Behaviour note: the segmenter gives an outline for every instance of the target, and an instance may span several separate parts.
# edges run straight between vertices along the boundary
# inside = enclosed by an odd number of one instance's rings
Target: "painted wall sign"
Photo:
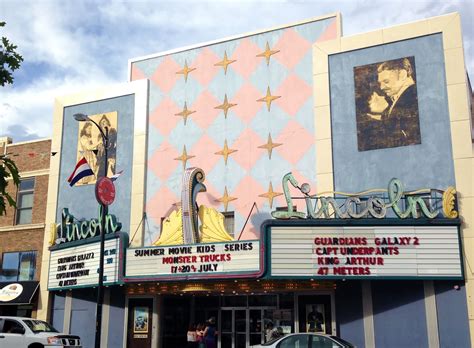
[[[270,268],[270,275],[274,277],[347,278],[367,277],[374,278],[449,278],[462,279],[462,270],[458,226],[320,226],[316,227],[298,226],[279,227],[271,226]]]
[[[399,219],[424,217],[430,219],[436,219],[441,213],[447,218],[458,218],[458,213],[456,209],[456,191],[454,187],[448,187],[445,191],[434,189],[423,189],[409,192],[405,192],[401,181],[395,178],[389,181],[388,189],[372,189],[358,193],[328,192],[343,198],[342,201],[336,198],[319,195],[310,195],[311,188],[309,184],[305,183],[300,186],[292,173],[287,173],[282,180],[282,184],[287,204],[287,211],[274,211],[270,214],[277,219],[303,218],[314,219],[335,217],[340,219],[373,217],[378,219],[385,218],[390,209]],[[307,209],[306,213],[294,210],[293,198],[290,193],[288,183],[299,190],[303,195]]]
[[[263,271],[262,264],[260,243],[259,239],[247,241],[197,244],[138,248],[128,249],[126,256],[126,281],[136,278],[163,279],[171,279],[181,278],[192,279],[215,278],[220,277],[225,278],[230,275],[237,276],[245,276],[258,275]]]
[[[66,243],[91,238],[100,235],[101,227],[101,208],[100,206],[99,211],[98,219],[84,220],[78,220],[71,214],[67,208],[63,208],[61,218],[61,223],[56,225],[50,232],[55,235],[55,237],[51,236],[50,240],[55,240],[55,244]],[[106,214],[105,219],[105,234],[115,233],[121,230],[122,225],[113,214]]]
[[[74,246],[51,251],[50,258],[48,285],[49,290],[79,287],[96,286],[98,283],[98,273],[100,253],[100,241]],[[121,269],[121,242],[119,237],[105,240],[104,265],[104,285],[110,285],[118,282]]]

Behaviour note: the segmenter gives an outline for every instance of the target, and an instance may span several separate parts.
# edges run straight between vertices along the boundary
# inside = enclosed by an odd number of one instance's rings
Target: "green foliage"
[[[20,54],[16,52],[17,46],[11,43],[6,37],[2,37],[0,48],[0,85],[5,87],[5,84],[12,84],[14,79],[13,78],[12,73],[20,67],[23,58]],[[11,176],[14,185],[19,186],[20,179],[17,167],[13,160],[4,155],[0,155],[0,215],[4,215],[6,212],[6,207],[7,201],[10,206],[16,207],[15,199],[7,192],[8,180]],[[5,22],[0,22],[0,28],[5,26]]]
[[[7,191],[8,180],[11,176],[14,186],[18,186],[20,181],[20,177],[18,171],[18,169],[14,161],[7,157],[2,155],[0,158],[0,216],[5,214],[6,210],[6,205],[5,198],[10,206],[16,207],[15,201]]]
[[[16,51],[17,46],[11,43],[6,37],[2,37],[1,43],[0,60],[0,85],[5,87],[5,84],[13,84],[14,79],[12,75],[14,71],[18,69],[23,61],[23,57]],[[4,27],[6,23],[4,22],[0,22],[0,27]]]

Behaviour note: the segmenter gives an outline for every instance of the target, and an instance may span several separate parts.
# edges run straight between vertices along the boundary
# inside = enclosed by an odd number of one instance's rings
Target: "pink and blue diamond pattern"
[[[150,79],[149,113],[148,158],[146,193],[146,210],[151,230],[146,229],[145,244],[149,244],[159,236],[161,219],[168,215],[180,198],[183,163],[175,159],[181,156],[185,145],[188,156],[194,156],[187,160],[186,167],[200,167],[205,171],[207,192],[198,195],[198,203],[224,211],[224,205],[216,199],[222,198],[226,187],[229,196],[236,198],[228,203],[228,211],[235,211],[235,238],[242,232],[241,239],[254,239],[259,237],[259,227],[262,221],[270,217],[269,212],[277,206],[285,205],[283,195],[276,197],[271,208],[268,198],[258,196],[268,192],[271,183],[275,192],[282,192],[281,179],[285,173],[292,171],[299,182],[308,182],[314,185],[316,176],[314,133],[312,43],[337,38],[337,21],[335,17],[325,19],[164,56],[132,62],[131,80],[146,78]],[[272,101],[269,112],[266,103],[256,101],[266,96],[268,87],[272,95],[281,97]],[[274,148],[270,159],[267,149],[258,147],[266,144],[270,133],[273,143],[283,144]],[[226,165],[222,155],[215,154],[223,149],[226,140],[229,149],[238,150],[229,155]],[[226,95],[229,103],[237,104],[228,109],[226,118],[223,110],[214,108],[222,104]],[[235,63],[229,63],[226,74],[223,67],[214,65],[224,59],[224,54]],[[270,50],[279,52],[271,55],[268,66],[266,57],[256,57],[266,50],[267,42]],[[196,111],[188,116],[185,125],[184,118],[175,115],[182,112],[185,102],[189,111]],[[186,63],[190,70],[186,82],[184,75],[176,73],[184,68]],[[255,201],[257,206],[243,231],[242,229]]]

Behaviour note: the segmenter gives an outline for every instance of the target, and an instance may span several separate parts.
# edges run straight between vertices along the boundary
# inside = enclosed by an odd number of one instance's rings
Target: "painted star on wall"
[[[223,149],[220,151],[214,153],[217,155],[221,155],[224,157],[225,165],[227,165],[228,156],[233,153],[239,151],[234,149],[229,149],[227,144],[227,140],[225,140]]]
[[[238,104],[233,104],[228,102],[228,99],[226,93],[225,96],[223,104],[220,105],[215,107],[215,109],[222,109],[224,112],[225,118],[227,118],[227,113],[230,108],[235,106]]]
[[[273,148],[283,145],[282,143],[273,143],[272,138],[270,133],[269,132],[267,143],[262,145],[258,146],[258,148],[267,149],[269,157],[269,159],[271,159]]]
[[[277,96],[271,95],[270,89],[268,85],[266,96],[261,98],[256,101],[260,102],[264,102],[268,105],[267,106],[268,111],[270,111],[271,105],[272,102],[277,99],[281,97],[282,96]]]
[[[220,198],[216,199],[216,201],[224,204],[224,209],[226,213],[227,211],[229,202],[233,201],[237,199],[236,197],[232,197],[228,195],[227,187],[225,185],[224,195]]]
[[[228,59],[226,51],[225,51],[223,60],[213,65],[218,66],[222,66],[224,69],[224,73],[226,76],[228,66],[233,63],[237,61],[235,60],[230,60]]]
[[[181,70],[175,73],[178,74],[182,74],[184,76],[185,82],[187,82],[188,74],[193,71],[197,69],[196,68],[192,68],[188,67],[187,62],[185,59],[185,64],[182,70]]]
[[[271,209],[272,207],[274,198],[279,196],[284,194],[282,193],[273,191],[273,187],[271,182],[270,181],[268,190],[266,193],[262,194],[259,195],[259,197],[267,198],[270,206]]]
[[[183,167],[184,170],[186,167],[187,161],[191,158],[196,157],[193,155],[188,155],[186,149],[186,145],[183,146],[183,151],[180,157],[174,158],[174,160],[177,160],[182,161]]]
[[[184,121],[185,126],[186,125],[187,119],[188,116],[196,112],[197,111],[189,110],[188,111],[187,104],[185,101],[183,111],[180,112],[175,114],[175,116],[179,116],[183,117]]]
[[[271,56],[281,51],[279,50],[270,50],[269,45],[267,40],[266,45],[266,47],[265,51],[255,56],[258,57],[265,57],[267,62],[267,66],[269,65],[270,59]]]

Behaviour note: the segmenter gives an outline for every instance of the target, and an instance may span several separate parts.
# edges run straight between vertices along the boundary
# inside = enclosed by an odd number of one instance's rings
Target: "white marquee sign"
[[[271,226],[271,265],[270,276],[275,277],[355,278],[359,277],[382,278],[462,278],[462,270],[458,226],[375,226],[361,227],[355,226],[281,227]]]
[[[225,275],[243,276],[258,275],[262,272],[260,241],[256,240],[219,243],[210,243],[190,245],[162,246],[127,249],[126,257],[126,278],[154,279],[163,278],[182,278],[197,279],[221,277]]]
[[[51,251],[49,272],[48,287],[49,290],[67,288],[94,286],[98,284],[98,273],[100,254],[100,242],[89,243],[78,246],[55,250]],[[110,285],[118,282],[119,268],[120,238],[114,238],[105,241],[104,258],[104,285]]]

